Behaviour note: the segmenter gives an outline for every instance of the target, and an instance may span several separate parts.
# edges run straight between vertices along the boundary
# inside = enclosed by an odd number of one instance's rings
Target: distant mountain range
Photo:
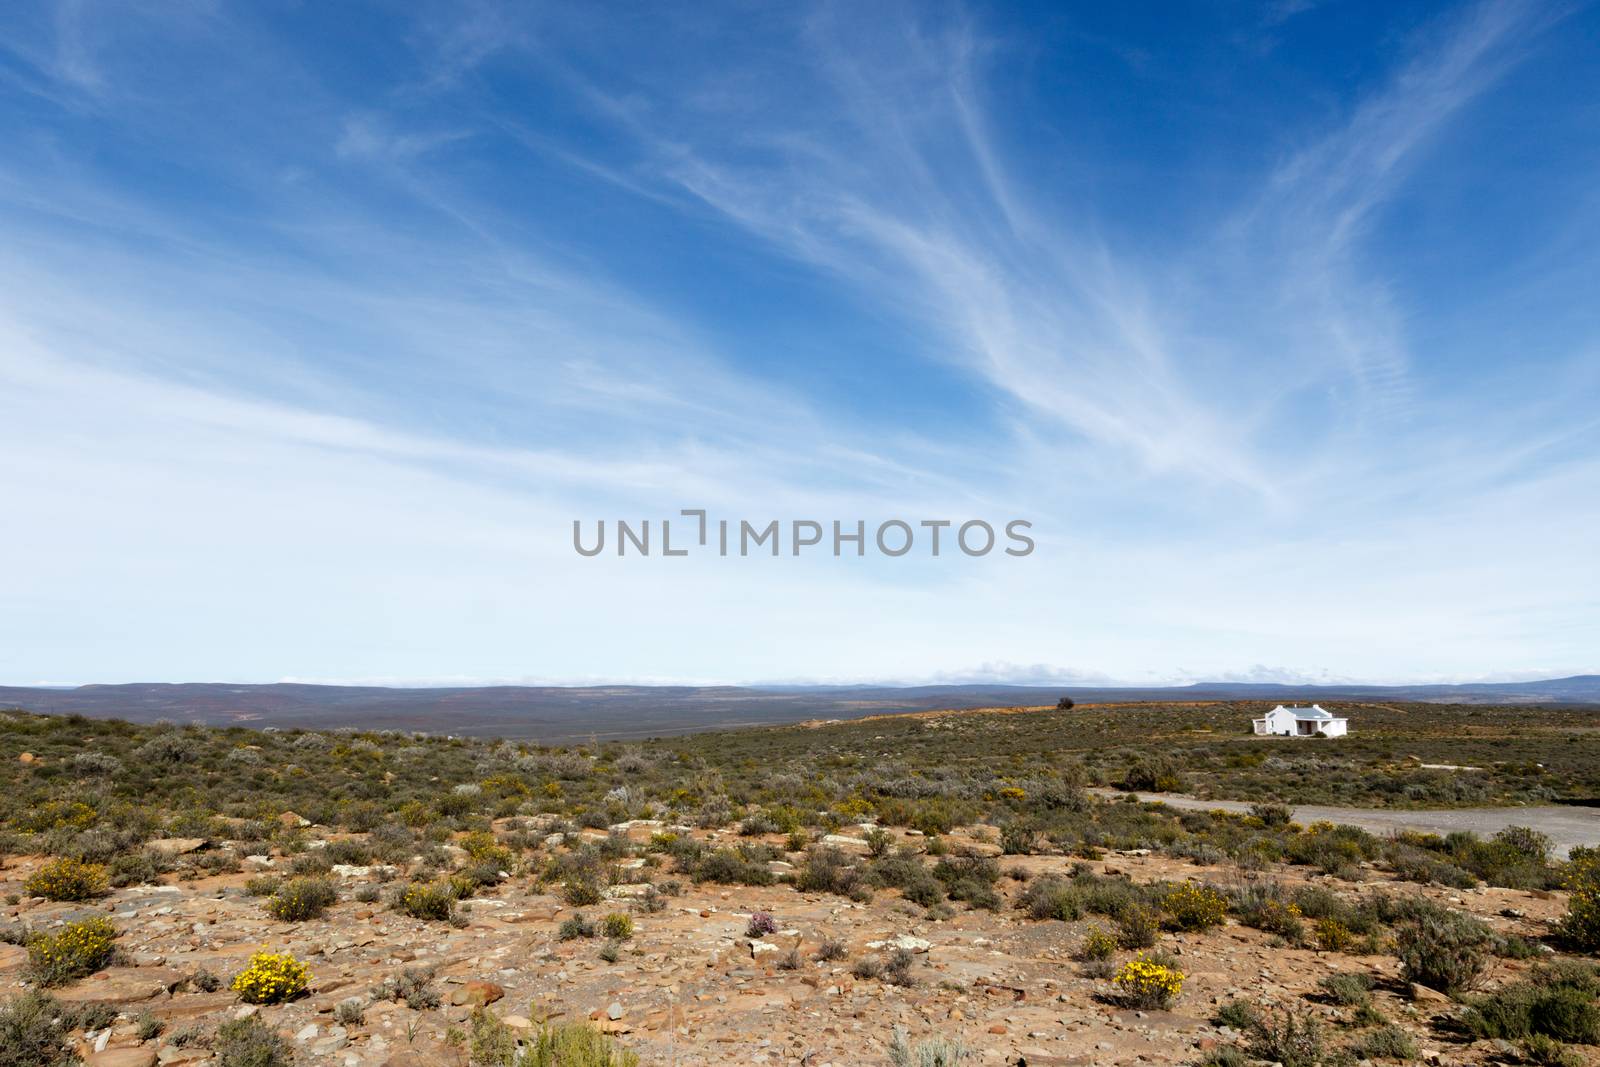
[[[396,729],[556,741],[657,736],[739,726],[948,708],[1054,704],[1063,695],[1083,704],[1140,701],[1291,701],[1378,700],[1490,704],[1600,704],[1600,674],[1528,682],[1406,686],[1201,683],[1178,687],[1052,687],[1003,685],[710,687],[656,686],[399,688],[295,684],[143,683],[56,688],[0,687],[0,707],[15,706],[32,711],[148,722],[160,719],[203,724],[266,727]]]

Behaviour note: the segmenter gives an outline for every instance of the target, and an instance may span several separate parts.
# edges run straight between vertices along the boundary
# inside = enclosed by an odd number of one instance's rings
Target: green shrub
[[[243,1019],[230,1019],[219,1026],[212,1048],[216,1067],[292,1067],[296,1059],[290,1045],[257,1017],[251,1016]]]
[[[327,908],[337,901],[337,894],[332,883],[325,879],[301,877],[293,879],[279,887],[267,902],[266,909],[271,916],[282,921],[298,922],[322,917]]]
[[[274,875],[257,875],[246,880],[244,887],[246,894],[252,896],[270,896],[276,893],[283,883],[281,879]]]
[[[1419,1056],[1419,1049],[1413,1038],[1398,1026],[1389,1025],[1365,1034],[1351,1044],[1350,1051],[1362,1059],[1375,1059],[1384,1058],[1412,1061]]]
[[[1224,1026],[1240,1032],[1250,1032],[1260,1019],[1260,1010],[1254,1003],[1239,999],[1234,999],[1221,1004],[1212,1016],[1212,1021],[1219,1026]]]
[[[972,1052],[959,1040],[936,1035],[912,1044],[906,1029],[896,1026],[892,1032],[889,1050],[892,1067],[954,1067],[967,1059]]]
[[[1131,904],[1123,908],[1117,919],[1119,944],[1125,949],[1136,950],[1152,947],[1157,941],[1158,925],[1154,913],[1143,904]]]
[[[1463,1023],[1474,1036],[1497,1039],[1522,1039],[1538,1034],[1559,1041],[1600,1045],[1600,1009],[1592,992],[1569,985],[1540,986],[1532,983],[1515,983],[1488,994],[1472,998],[1462,1016]]]
[[[546,1024],[534,1035],[532,1041],[522,1050],[515,1067],[638,1067],[639,1060],[636,1054],[620,1047],[608,1036],[586,1023]]]
[[[795,876],[795,886],[803,892],[821,892],[849,895],[862,879],[861,871],[850,865],[848,857],[838,847],[823,845],[813,845],[806,853],[805,861]]]
[[[1186,785],[1178,762],[1166,753],[1141,755],[1128,769],[1120,785],[1123,790],[1131,791],[1181,792]]]
[[[1483,924],[1464,914],[1446,911],[1439,914],[1423,916],[1399,926],[1395,935],[1396,952],[1401,964],[1401,974],[1406,981],[1418,983],[1429,988],[1452,994],[1468,988],[1478,979],[1486,966],[1491,935]]]
[[[1248,811],[1251,816],[1259,819],[1266,825],[1270,827],[1283,827],[1289,824],[1293,815],[1292,809],[1286,805],[1274,802],[1254,803]]]
[[[584,917],[582,913],[574,913],[562,922],[558,929],[558,938],[562,941],[574,940],[580,938],[589,938],[595,936],[596,930],[595,925]]]
[[[432,983],[433,971],[429,969],[408,967],[371,988],[371,995],[378,1001],[401,1000],[414,1010],[420,1011],[438,1007],[442,999]]]
[[[606,938],[614,940],[625,940],[631,938],[634,933],[634,923],[631,917],[624,913],[612,913],[605,916],[601,924],[601,931]]]
[[[426,920],[449,921],[453,916],[457,897],[449,885],[412,883],[402,889],[397,890],[390,901],[394,908],[414,918]]]
[[[1038,920],[1076,921],[1082,917],[1085,911],[1082,895],[1073,883],[1058,876],[1048,875],[1031,881],[1018,899],[1018,906],[1032,918]]]
[[[1324,1063],[1325,1047],[1322,1025],[1313,1014],[1292,1009],[1283,1009],[1262,1013],[1252,1024],[1248,1046],[1250,1053],[1257,1058],[1276,1063],[1284,1067],[1320,1067]]]
[[[82,1062],[71,1050],[69,1034],[62,1018],[63,1006],[52,997],[36,990],[28,990],[0,1005],[0,1067],[72,1067]]]
[[[1373,980],[1369,975],[1350,972],[1326,976],[1320,980],[1319,987],[1328,998],[1335,1003],[1346,1006],[1357,1007],[1370,1003]]]

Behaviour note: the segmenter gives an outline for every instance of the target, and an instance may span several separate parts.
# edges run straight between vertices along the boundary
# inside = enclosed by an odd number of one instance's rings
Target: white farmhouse
[[[1344,736],[1347,732],[1347,719],[1335,716],[1318,705],[1307,707],[1280,705],[1263,718],[1253,720],[1254,733],[1258,735],[1280,735],[1304,737],[1314,736],[1320,733],[1327,737]]]

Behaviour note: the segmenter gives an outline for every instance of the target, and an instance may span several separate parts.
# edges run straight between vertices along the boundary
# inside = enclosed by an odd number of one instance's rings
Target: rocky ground
[[[628,860],[640,881],[611,887],[602,905],[575,910],[522,875],[471,900],[465,927],[419,921],[355,896],[384,877],[377,867],[338,867],[340,900],[322,920],[275,922],[242,886],[250,874],[283,867],[285,857],[250,857],[243,872],[175,884],[121,889],[92,904],[59,904],[16,896],[40,857],[12,857],[0,875],[5,919],[40,931],[91,912],[111,916],[120,932],[121,963],[58,991],[62,1001],[102,1001],[123,1013],[111,1028],[82,1035],[81,1052],[92,1067],[205,1064],[211,1053],[182,1043],[184,1031],[253,1011],[292,1040],[302,1063],[344,1066],[464,1063],[445,1036],[484,1001],[516,1028],[542,1016],[592,1019],[651,1064],[802,1064],[817,1067],[886,1063],[892,1029],[960,1038],[980,1064],[1170,1064],[1190,1062],[1238,1036],[1207,1021],[1217,1004],[1238,997],[1311,1006],[1337,1027],[1342,1011],[1314,1000],[1318,979],[1346,969],[1375,976],[1377,1007],[1417,1038],[1427,1062],[1492,1063],[1503,1049],[1450,1036],[1429,1021],[1454,1009],[1446,999],[1402,987],[1394,958],[1272,947],[1266,933],[1231,923],[1204,934],[1163,934],[1160,947],[1177,955],[1188,978],[1173,1011],[1130,1012],[1100,998],[1108,987],[1072,959],[1086,928],[1101,922],[1032,921],[1008,903],[997,912],[965,911],[938,922],[886,890],[864,905],[839,896],[804,894],[787,885],[752,887],[686,883],[661,911],[633,910],[636,931],[614,963],[599,957],[599,939],[559,940],[557,927],[576,910],[594,918],[628,907],[647,879],[664,881],[667,867],[640,871],[645,859]],[[1537,939],[1564,910],[1562,894],[1486,888],[1464,891],[1406,885],[1506,930]],[[304,959],[314,974],[311,994],[284,1006],[243,1006],[225,984],[263,946]],[[1248,877],[1234,867],[1209,868],[1150,854],[1109,854],[1090,865],[1146,880],[1200,878],[1226,884]],[[423,1010],[371,996],[372,987],[408,967],[433,968],[442,1003]],[[913,950],[915,986],[905,988],[852,975],[852,961],[896,943]],[[1077,860],[1063,856],[1006,857],[1002,865],[1036,874],[1065,870]],[[9,993],[19,987],[26,951],[0,944],[0,982]],[[1355,888],[1298,867],[1263,874],[1291,884],[1313,879],[1345,893]],[[990,831],[975,827],[948,841],[998,854]],[[769,911],[780,930],[762,939],[746,937],[749,915]],[[141,1042],[135,1018],[145,1011],[167,1023],[161,1036]],[[819,963],[814,952],[828,938],[845,942],[847,958]],[[334,1009],[353,997],[364,1006],[361,1022],[338,1022]],[[1491,983],[1525,972],[1530,963],[1499,960]],[[223,988],[207,993],[196,986],[202,968],[222,978]],[[622,829],[641,843],[661,826],[642,822]],[[1014,897],[1023,882],[1002,877],[1001,892]],[[803,960],[795,970],[781,965],[793,945]],[[220,847],[198,841],[174,841],[174,850]],[[845,848],[865,849],[846,834]]]

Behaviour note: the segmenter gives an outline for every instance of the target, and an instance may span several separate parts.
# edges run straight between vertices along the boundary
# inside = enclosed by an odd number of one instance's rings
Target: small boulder
[[[452,1005],[481,1008],[498,1001],[504,997],[505,991],[501,986],[487,981],[473,980],[461,985],[452,992],[450,1000]]]
[[[1454,1002],[1448,995],[1415,982],[1411,982],[1408,987],[1408,994],[1410,999],[1415,1002],[1447,1005]]]

